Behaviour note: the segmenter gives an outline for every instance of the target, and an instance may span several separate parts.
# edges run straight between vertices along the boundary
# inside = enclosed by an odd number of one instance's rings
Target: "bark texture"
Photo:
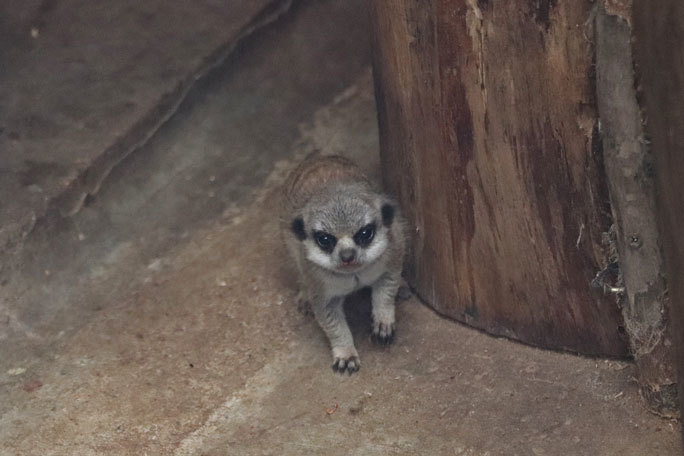
[[[672,343],[669,326],[660,242],[656,217],[654,169],[648,142],[644,136],[641,110],[638,103],[635,88],[630,27],[628,21],[599,7],[597,11],[595,25],[596,63],[596,90],[601,126],[606,173],[611,197],[621,278],[625,291],[622,302],[623,314],[632,352],[638,367],[638,379],[642,393],[652,410],[666,416],[678,415],[678,408],[672,354]]]
[[[383,162],[387,187],[398,196],[411,223],[412,247],[407,269],[408,280],[422,298],[442,314],[490,332],[544,347],[599,355],[626,356],[629,351],[622,316],[614,298],[591,290],[590,284],[597,271],[606,267],[608,254],[602,239],[612,223],[595,105],[593,48],[585,26],[591,19],[591,2],[452,0],[399,0],[395,2],[372,1],[374,28],[374,61]]]
[[[684,40],[684,3],[679,0],[653,0],[649,2],[635,2],[633,18],[634,24],[634,51],[647,121],[646,130],[650,137],[651,149],[655,159],[656,198],[658,205],[658,218],[666,268],[672,327],[673,344],[678,350],[677,365],[680,378],[684,375],[684,273],[684,190],[684,60],[684,49],[681,45]],[[680,402],[683,397],[682,382],[678,382]]]

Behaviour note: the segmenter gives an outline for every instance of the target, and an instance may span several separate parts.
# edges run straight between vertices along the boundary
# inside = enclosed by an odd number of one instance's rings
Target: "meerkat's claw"
[[[346,373],[350,375],[360,370],[360,361],[358,356],[352,356],[348,358],[336,358],[332,366],[333,371],[342,374]]]
[[[375,323],[374,321],[372,329],[371,338],[376,344],[381,345],[389,345],[394,343],[396,333],[394,324],[380,323]]]

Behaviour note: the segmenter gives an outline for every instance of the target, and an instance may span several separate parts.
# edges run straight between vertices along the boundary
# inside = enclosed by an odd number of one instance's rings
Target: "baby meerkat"
[[[343,309],[344,298],[349,294],[364,287],[372,288],[372,339],[382,345],[393,343],[395,335],[395,297],[400,285],[405,243],[404,223],[394,202],[382,193],[378,192],[358,167],[351,161],[342,157],[313,155],[308,157],[287,179],[283,191],[285,201],[281,227],[286,244],[299,272],[300,302],[309,303],[314,315],[330,341],[333,359],[332,367],[336,372],[352,374],[360,369],[360,361]]]

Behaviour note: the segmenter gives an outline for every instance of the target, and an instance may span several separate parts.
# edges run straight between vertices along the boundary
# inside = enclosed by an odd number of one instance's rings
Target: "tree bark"
[[[609,247],[604,241],[612,223],[596,110],[592,43],[585,33],[592,6],[590,2],[458,0],[399,0],[392,2],[373,0],[374,62],[383,165],[387,187],[398,196],[411,224],[411,250],[406,275],[420,297],[440,313],[486,331],[543,347],[598,355],[627,356],[629,351],[622,318],[615,299],[590,289],[593,277],[610,263]]]
[[[642,128],[642,115],[635,88],[630,25],[623,17],[609,13],[598,3],[595,23],[596,71],[596,89],[606,172],[611,198],[621,279],[625,291],[622,297],[622,310],[631,350],[637,365],[637,375],[642,394],[653,411],[665,416],[676,416],[678,412],[675,375],[672,357],[672,343],[668,319],[660,240],[657,227],[653,160]]]
[[[642,89],[642,95],[647,118],[646,127],[655,161],[656,198],[658,207],[658,218],[666,267],[670,309],[673,325],[672,331],[673,341],[678,353],[677,363],[679,378],[684,378],[684,228],[684,91],[684,3],[680,0],[652,0],[648,2],[634,2],[634,41],[635,59]],[[679,398],[684,400],[684,390],[681,380],[679,386]]]

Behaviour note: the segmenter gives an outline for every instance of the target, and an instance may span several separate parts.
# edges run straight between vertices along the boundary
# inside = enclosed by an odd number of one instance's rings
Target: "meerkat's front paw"
[[[382,345],[387,345],[392,344],[395,340],[395,324],[392,322],[382,322],[374,321],[372,327],[371,339],[377,344]]]
[[[332,368],[335,372],[351,374],[357,372],[360,368],[360,359],[356,350],[354,347],[335,347],[333,350],[333,355],[334,361]]]

